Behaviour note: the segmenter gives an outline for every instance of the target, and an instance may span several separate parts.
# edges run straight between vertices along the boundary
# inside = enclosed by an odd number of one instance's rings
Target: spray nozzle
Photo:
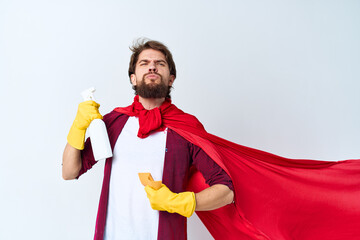
[[[90,88],[85,90],[81,93],[81,94],[85,102],[86,101],[91,100],[95,101],[95,99],[93,93],[97,90],[93,87]]]

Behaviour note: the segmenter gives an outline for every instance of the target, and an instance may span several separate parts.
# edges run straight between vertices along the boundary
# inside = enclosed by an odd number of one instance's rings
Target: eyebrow
[[[139,61],[139,63],[143,62],[147,62],[146,63],[150,61],[147,59],[143,59]],[[168,63],[164,60],[155,60],[156,63],[163,62],[164,63]]]

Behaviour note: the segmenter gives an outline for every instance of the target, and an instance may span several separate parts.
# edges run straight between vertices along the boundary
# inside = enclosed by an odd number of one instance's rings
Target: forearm
[[[69,144],[67,143],[64,150],[63,156],[62,175],[63,179],[68,180],[75,179],[78,175],[82,165],[81,158],[81,151],[73,147]]]
[[[234,195],[233,191],[229,189],[226,185],[218,184],[217,184],[207,188],[200,192],[195,194],[196,204],[195,212],[196,211],[207,211],[216,209],[231,203],[233,202]]]

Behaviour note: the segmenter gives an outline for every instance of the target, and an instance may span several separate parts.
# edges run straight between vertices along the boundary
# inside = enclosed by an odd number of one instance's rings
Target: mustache
[[[156,75],[160,77],[163,77],[159,74],[154,72],[152,72],[144,74],[143,78],[144,77],[145,79],[146,76],[151,74]]]

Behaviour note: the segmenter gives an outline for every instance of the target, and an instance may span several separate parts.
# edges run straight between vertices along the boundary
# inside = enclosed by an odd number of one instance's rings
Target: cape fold
[[[163,126],[167,127],[175,131],[187,140],[203,149],[214,161],[228,173],[233,182],[235,196],[234,203],[212,211],[202,211],[196,212],[199,217],[215,239],[238,239],[251,240],[255,239],[288,240],[314,240],[327,239],[337,240],[358,239],[360,235],[360,160],[350,160],[334,162],[324,161],[292,159],[286,158],[231,142],[206,132],[203,126],[195,117],[180,110],[172,104],[161,112]],[[192,167],[192,174],[188,186],[188,190],[198,192],[208,187],[201,173]],[[124,108],[117,108],[113,110],[134,117],[132,105]]]

